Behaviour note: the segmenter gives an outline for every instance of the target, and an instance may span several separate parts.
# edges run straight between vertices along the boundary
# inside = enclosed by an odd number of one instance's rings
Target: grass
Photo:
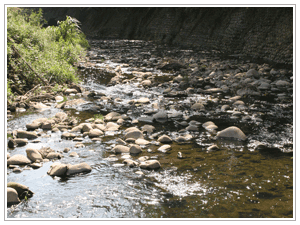
[[[104,116],[101,114],[95,114],[94,117],[95,121],[97,119],[104,120]]]
[[[42,26],[45,22],[41,9],[37,11],[29,11],[25,8],[7,7],[7,48],[8,70],[8,77],[13,74],[19,75],[20,80],[27,85],[33,86],[45,79],[50,84],[56,83],[63,84],[79,81],[77,74],[77,70],[76,63],[86,55],[86,51],[89,46],[84,34],[80,30],[77,23],[70,17],[67,17],[65,21],[61,21],[57,27],[51,26],[44,28]],[[7,83],[8,89],[8,95],[11,94],[10,83]]]

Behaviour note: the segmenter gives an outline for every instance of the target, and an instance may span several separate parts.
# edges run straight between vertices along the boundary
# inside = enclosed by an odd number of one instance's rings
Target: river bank
[[[259,64],[239,58],[226,59],[217,52],[197,51],[156,45],[151,42],[123,40],[89,40],[92,48],[88,53],[88,61],[78,65],[83,83],[53,90],[44,88],[26,99],[21,97],[14,107],[10,106],[8,128],[9,158],[19,154],[28,157],[28,149],[33,149],[41,155],[37,163],[35,158],[24,165],[9,164],[7,170],[7,181],[19,182],[29,187],[34,193],[27,209],[8,211],[9,217],[87,217],[91,218],[116,217],[186,217],[223,217],[241,218],[246,217],[292,217],[293,210],[293,72],[289,69],[278,69],[266,64]],[[69,174],[70,165],[78,165],[82,163],[87,165],[88,170]],[[52,155],[42,154],[45,148],[53,150]],[[26,138],[20,146],[16,140]],[[60,211],[63,206],[69,208],[64,212]]]

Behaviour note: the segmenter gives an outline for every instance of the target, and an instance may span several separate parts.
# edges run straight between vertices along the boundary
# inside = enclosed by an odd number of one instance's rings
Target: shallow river
[[[92,48],[89,53],[91,66],[80,69],[83,82],[82,86],[87,90],[105,94],[111,100],[103,100],[99,98],[84,98],[90,103],[68,110],[82,122],[99,114],[105,115],[113,111],[128,115],[130,119],[125,121],[120,130],[113,132],[108,132],[102,137],[102,141],[94,142],[87,137],[82,140],[84,147],[74,148],[75,142],[61,139],[61,132],[47,132],[51,137],[41,135],[39,144],[30,142],[25,146],[7,150],[11,154],[25,154],[27,148],[49,147],[60,152],[67,147],[78,153],[79,158],[70,158],[67,153],[60,161],[64,163],[76,163],[85,162],[92,166],[92,172],[63,178],[48,176],[47,172],[53,162],[48,162],[38,169],[23,169],[21,173],[14,173],[11,169],[7,169],[7,182],[13,181],[26,185],[35,193],[29,201],[15,208],[7,208],[7,218],[229,218],[293,218],[293,127],[293,91],[289,89],[282,93],[248,97],[241,97],[247,107],[239,111],[243,114],[220,110],[221,106],[228,103],[229,98],[235,96],[228,92],[194,92],[174,96],[165,94],[164,90],[171,86],[177,89],[178,83],[168,83],[180,73],[173,71],[163,71],[155,67],[163,58],[173,58],[184,61],[189,60],[189,64],[204,62],[210,65],[230,64],[247,65],[251,62],[240,59],[227,59],[215,53],[202,52],[165,47],[142,41],[91,41]],[[135,126],[141,129],[145,124],[153,125],[156,129],[153,134],[144,138],[152,143],[143,147],[143,152],[137,156],[130,156],[135,160],[143,155],[160,161],[161,168],[155,171],[130,168],[122,163],[126,155],[110,156],[118,138],[123,138],[123,132],[127,127]],[[238,126],[249,139],[245,142],[214,139],[215,134],[205,129],[201,124],[212,120],[218,127],[217,132],[231,126]],[[53,104],[50,109],[37,113],[17,113],[8,123],[8,130],[26,129],[25,125],[40,117],[51,117],[61,110]],[[157,137],[167,134],[174,140],[180,135],[191,134],[192,138],[184,143],[172,142],[172,150],[167,152],[158,151]],[[140,85],[141,79],[131,79],[135,76],[132,71],[150,72],[158,84],[147,88]],[[159,105],[168,115],[168,120],[163,122],[153,121],[150,117],[153,103]],[[118,85],[110,83],[113,73],[118,68],[124,78]],[[199,101],[205,102],[205,111],[192,111],[189,103]],[[129,103],[133,99],[139,99],[144,97],[151,101],[146,105]],[[197,131],[184,130],[191,121],[199,126]],[[218,151],[207,151],[213,143],[219,147]],[[269,147],[257,148],[256,141],[262,142]],[[177,158],[178,152],[182,153],[182,158]],[[141,170],[144,174],[134,173]],[[249,119],[241,119],[246,115]],[[132,125],[133,119],[138,121]]]

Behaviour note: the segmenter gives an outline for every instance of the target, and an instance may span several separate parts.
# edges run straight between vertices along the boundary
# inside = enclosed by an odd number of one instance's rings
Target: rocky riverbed
[[[29,99],[22,98],[9,108],[8,120],[7,182],[17,182],[28,187],[34,193],[26,203],[26,207],[8,207],[7,217],[39,217],[43,218],[56,217],[70,218],[74,217],[101,218],[108,217],[151,218],[168,217],[196,218],[241,217],[293,217],[293,71],[289,68],[281,68],[236,57],[223,55],[217,51],[203,52],[156,45],[150,42],[123,40],[91,40],[91,48],[86,61],[80,63],[79,68],[83,82],[79,85],[70,85],[59,92],[45,88]],[[15,191],[12,200],[16,201],[17,195]]]

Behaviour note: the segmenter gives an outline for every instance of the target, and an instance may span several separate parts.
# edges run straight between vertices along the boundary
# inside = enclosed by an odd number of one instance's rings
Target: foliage
[[[65,21],[61,21],[57,27],[51,26],[42,29],[42,26],[45,21],[43,18],[41,8],[37,11],[27,10],[23,8],[9,7],[7,10],[7,35],[8,39],[7,44],[7,48],[8,70],[12,73],[18,74],[22,73],[28,80],[27,82],[38,83],[37,74],[45,79],[50,83],[56,82],[61,84],[71,82],[77,82],[78,80],[76,73],[77,71],[76,64],[80,59],[86,55],[86,48],[89,46],[84,34],[80,30],[77,23],[71,17],[67,17]],[[32,69],[24,62],[24,60],[29,64]]]
[[[12,97],[13,95],[13,94],[10,87],[11,82],[9,80],[7,83],[7,97]]]
[[[97,119],[104,120],[104,116],[101,114],[94,114],[94,119],[96,120]]]

